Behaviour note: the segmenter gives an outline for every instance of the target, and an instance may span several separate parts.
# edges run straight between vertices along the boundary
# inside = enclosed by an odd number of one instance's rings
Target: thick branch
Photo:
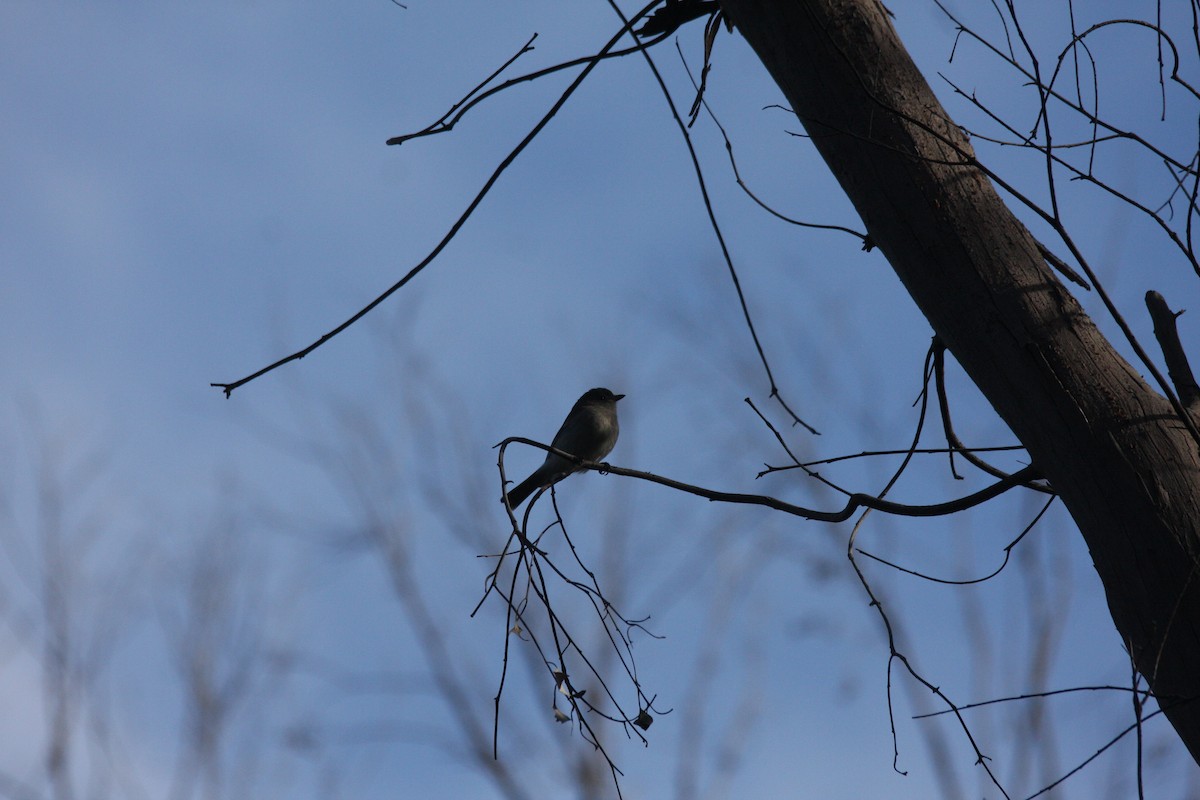
[[[1193,756],[1200,760],[1200,701],[1200,692],[1200,451],[1176,411],[1119,356],[1048,267],[1035,239],[1002,202],[961,130],[951,120],[900,43],[881,5],[874,0],[722,0],[722,7],[767,67],[889,262],[940,338],[1023,444],[1077,521],[1105,588],[1120,642],[1124,643]]]

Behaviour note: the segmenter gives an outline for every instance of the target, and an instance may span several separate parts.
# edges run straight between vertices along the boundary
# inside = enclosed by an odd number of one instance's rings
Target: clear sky
[[[503,608],[493,598],[471,619],[490,561],[507,536],[492,445],[513,434],[548,441],[573,401],[592,385],[626,393],[614,463],[728,491],[768,492],[812,507],[837,507],[838,497],[791,472],[754,477],[788,458],[745,400],[748,396],[806,460],[909,445],[930,331],[878,253],[863,253],[852,235],[791,227],[766,216],[734,185],[721,137],[704,114],[691,130],[724,234],[782,396],[821,436],[792,427],[773,400],[706,215],[683,140],[640,56],[602,64],[509,170],[438,260],[366,319],[314,353],[224,397],[208,384],[235,380],[320,337],[420,262],[570,79],[558,74],[485,101],[451,132],[388,148],[387,138],[423,128],[538,33],[513,75],[596,51],[619,25],[607,3],[359,2],[70,3],[10,1],[0,11],[0,449],[7,454],[0,477],[0,796],[53,796],[45,755],[64,700],[71,782],[81,796],[502,797],[463,731],[490,731],[505,642]],[[954,722],[910,719],[939,705],[892,665],[899,775],[894,770],[887,701],[887,636],[845,556],[850,529],[721,506],[621,478],[586,474],[557,491],[569,532],[609,595],[662,639],[634,635],[639,679],[659,709],[646,746],[602,725],[627,797],[869,797],[994,796]],[[960,703],[1069,686],[1130,685],[1129,670],[1083,544],[1067,516],[1052,509],[994,581],[970,589],[928,583],[860,559],[893,618],[901,646],[926,677]],[[794,218],[861,228],[854,214],[739,36],[718,35],[706,97],[730,135],[745,179],[765,201]],[[1127,694],[1099,692],[967,715],[1010,794],[1026,796],[1073,767],[1131,722]],[[1196,277],[1153,228],[1086,186],[1061,184],[1064,215],[1136,333],[1152,344],[1141,294],[1161,290],[1173,308],[1200,309]],[[1040,506],[1036,496],[1011,496],[951,522],[866,519],[857,546],[925,573],[958,578],[987,574]],[[549,721],[553,683],[516,638],[499,731],[503,762],[532,796],[569,796],[579,763],[601,768],[598,797],[612,785],[574,726]],[[937,76],[939,72],[1030,129],[1037,111],[1020,79],[963,39],[931,3],[891,4],[902,37],[961,125],[1000,134]],[[1117,32],[1094,40],[1104,111],[1186,161],[1195,149],[1196,100],[1172,88],[1163,122],[1153,38]],[[1164,797],[1200,792],[1198,773],[1160,717],[1147,724],[1147,774]],[[1124,743],[1065,785],[1063,797],[1130,796],[1134,750]],[[1167,198],[1162,167],[1115,147],[1097,156],[1105,177],[1154,206]],[[976,445],[1013,444],[1012,437],[951,365],[959,434]],[[934,502],[984,486],[985,478],[952,481],[941,457],[928,457],[892,494],[904,502]],[[199,759],[190,701],[200,674],[209,674],[222,715],[213,758]],[[981,154],[1034,197],[1045,200],[1042,161],[977,141]],[[878,491],[898,461],[885,459],[821,468],[852,490]],[[1028,26],[1050,64],[1066,40],[1063,8]],[[654,54],[683,113],[693,96],[673,43]],[[1095,2],[1078,25],[1146,11]],[[1004,40],[993,11],[962,3],[987,35]],[[678,37],[693,70],[703,50],[696,24]],[[595,620],[574,606],[579,634],[604,651]],[[533,468],[537,453],[511,449],[509,477]],[[1115,329],[1091,295],[1082,299],[1108,332]],[[1181,318],[1186,342],[1200,341],[1191,313]],[[1182,67],[1198,86],[1195,46]],[[1087,135],[1063,113],[1063,137]],[[1171,20],[1186,44],[1191,19]]]

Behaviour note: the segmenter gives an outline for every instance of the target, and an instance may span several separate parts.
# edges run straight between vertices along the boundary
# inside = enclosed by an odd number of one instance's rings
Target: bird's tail
[[[536,472],[513,489],[507,492],[508,505],[514,510],[524,502],[535,490],[539,488],[539,483]]]

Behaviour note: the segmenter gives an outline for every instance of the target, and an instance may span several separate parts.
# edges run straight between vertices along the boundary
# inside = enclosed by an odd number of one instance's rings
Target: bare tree
[[[14,469],[0,484],[0,618],[5,624],[4,648],[29,655],[41,670],[35,687],[26,688],[41,701],[41,716],[22,723],[40,736],[41,768],[29,773],[16,761],[0,764],[0,781],[6,794],[17,797],[71,798],[127,788],[122,771],[130,766],[114,731],[116,725],[103,685],[115,653],[136,626],[137,583],[149,564],[130,544],[139,531],[113,475],[111,443],[98,440],[94,432],[77,428],[54,431],[37,404],[26,398],[21,410],[22,430],[5,444]]]
[[[253,717],[281,692],[286,675],[272,674],[269,656],[273,647],[278,647],[277,635],[268,625],[276,577],[261,555],[261,547],[242,518],[243,506],[228,481],[218,494],[212,515],[177,556],[162,579],[178,590],[163,595],[157,604],[171,659],[177,675],[181,716],[178,754],[168,796],[176,800],[198,797],[207,800],[240,796],[253,787],[261,776],[261,761],[276,742],[273,736],[257,731]]]
[[[808,0],[789,4],[763,0],[674,0],[647,19],[657,2],[630,16],[597,54],[503,82],[494,82],[511,60],[428,128],[392,139],[393,144],[450,130],[470,109],[511,85],[565,69],[577,70],[569,87],[498,168],[439,243],[409,272],[351,318],[310,345],[240,380],[216,385],[228,395],[253,378],[307,354],[362,317],[432,263],[505,170],[604,58],[644,57],[662,84],[648,51],[691,20],[705,18],[706,61],[726,24],[751,45],[862,219],[862,246],[881,250],[937,336],[926,368],[924,403],[935,397],[948,450],[995,479],[990,486],[958,499],[922,507],[894,502],[885,497],[919,449],[920,432],[883,492],[845,492],[844,507],[820,512],[769,496],[715,490],[604,463],[581,466],[645,480],[720,502],[760,505],[807,519],[844,522],[863,512],[910,516],[951,515],[1018,487],[1060,498],[1079,527],[1106,592],[1113,621],[1138,673],[1194,758],[1200,760],[1200,490],[1199,395],[1165,300],[1148,295],[1171,380],[1164,376],[1113,301],[1071,230],[1059,198],[1062,180],[1081,180],[1115,197],[1156,226],[1180,262],[1200,275],[1192,243],[1200,181],[1200,152],[1169,153],[1147,137],[1109,121],[1083,98],[1091,34],[1115,24],[1151,32],[1158,46],[1161,95],[1194,111],[1200,96],[1181,70],[1181,48],[1156,21],[1114,20],[1075,30],[1047,64],[1027,35],[1015,3],[996,6],[1008,39],[996,43],[959,22],[961,39],[978,42],[1034,92],[1033,125],[1026,130],[965,94],[999,128],[995,143],[1033,153],[1044,162],[1045,180],[1036,200],[979,157],[970,136],[949,115],[903,47],[882,4],[874,0]],[[1017,438],[1032,463],[1018,470],[1003,469],[957,441],[943,385],[947,349]],[[1108,143],[1129,144],[1163,165],[1171,183],[1166,198],[1154,203],[1123,194],[1093,167]],[[885,608],[856,561],[854,567],[887,629],[892,660],[938,696],[961,721],[963,712],[912,666],[896,637]],[[1095,295],[1139,366],[1133,367],[1103,334],[1059,276]],[[539,564],[535,537],[514,517],[514,534],[532,580]],[[1000,191],[1054,235],[1053,247],[1039,242],[1000,196]],[[781,396],[748,311],[746,316],[774,398],[796,424],[802,422]],[[1062,115],[1091,131],[1083,140],[1058,138]],[[1136,679],[1130,687],[1139,732],[1146,696]],[[962,728],[990,779],[1000,786],[964,720]],[[708,62],[698,79],[693,116],[702,108]],[[1055,620],[1046,619],[1040,638],[1052,644]],[[1190,68],[1200,52],[1200,40],[1193,36]],[[511,593],[506,599],[519,615],[525,610]],[[640,39],[621,44],[639,24]],[[1074,91],[1062,89],[1069,71]],[[788,468],[807,467],[795,456]]]
[[[1008,209],[992,185],[1000,180],[977,160],[970,142],[947,114],[899,42],[882,6],[874,2],[775,4],[728,0],[722,6],[763,60],[862,217],[874,244],[880,247],[935,330],[1030,453],[1037,468],[1067,505],[1086,539],[1108,596],[1113,619],[1133,658],[1194,758],[1200,753],[1200,581],[1195,580],[1200,561],[1200,439],[1186,409],[1164,381],[1153,390],[1109,344],[1048,266],[1042,247]],[[1060,222],[1056,230],[1095,286],[1096,277]],[[1042,141],[1049,168],[1055,165],[1048,120]],[[1196,170],[1184,158],[1184,173],[1193,184]],[[1053,226],[1058,220],[1054,206],[1043,210]]]

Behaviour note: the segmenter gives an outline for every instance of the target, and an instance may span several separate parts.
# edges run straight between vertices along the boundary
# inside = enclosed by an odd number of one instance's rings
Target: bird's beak
[[[614,402],[618,401],[626,396],[623,394],[616,394],[618,395],[614,395]]]

